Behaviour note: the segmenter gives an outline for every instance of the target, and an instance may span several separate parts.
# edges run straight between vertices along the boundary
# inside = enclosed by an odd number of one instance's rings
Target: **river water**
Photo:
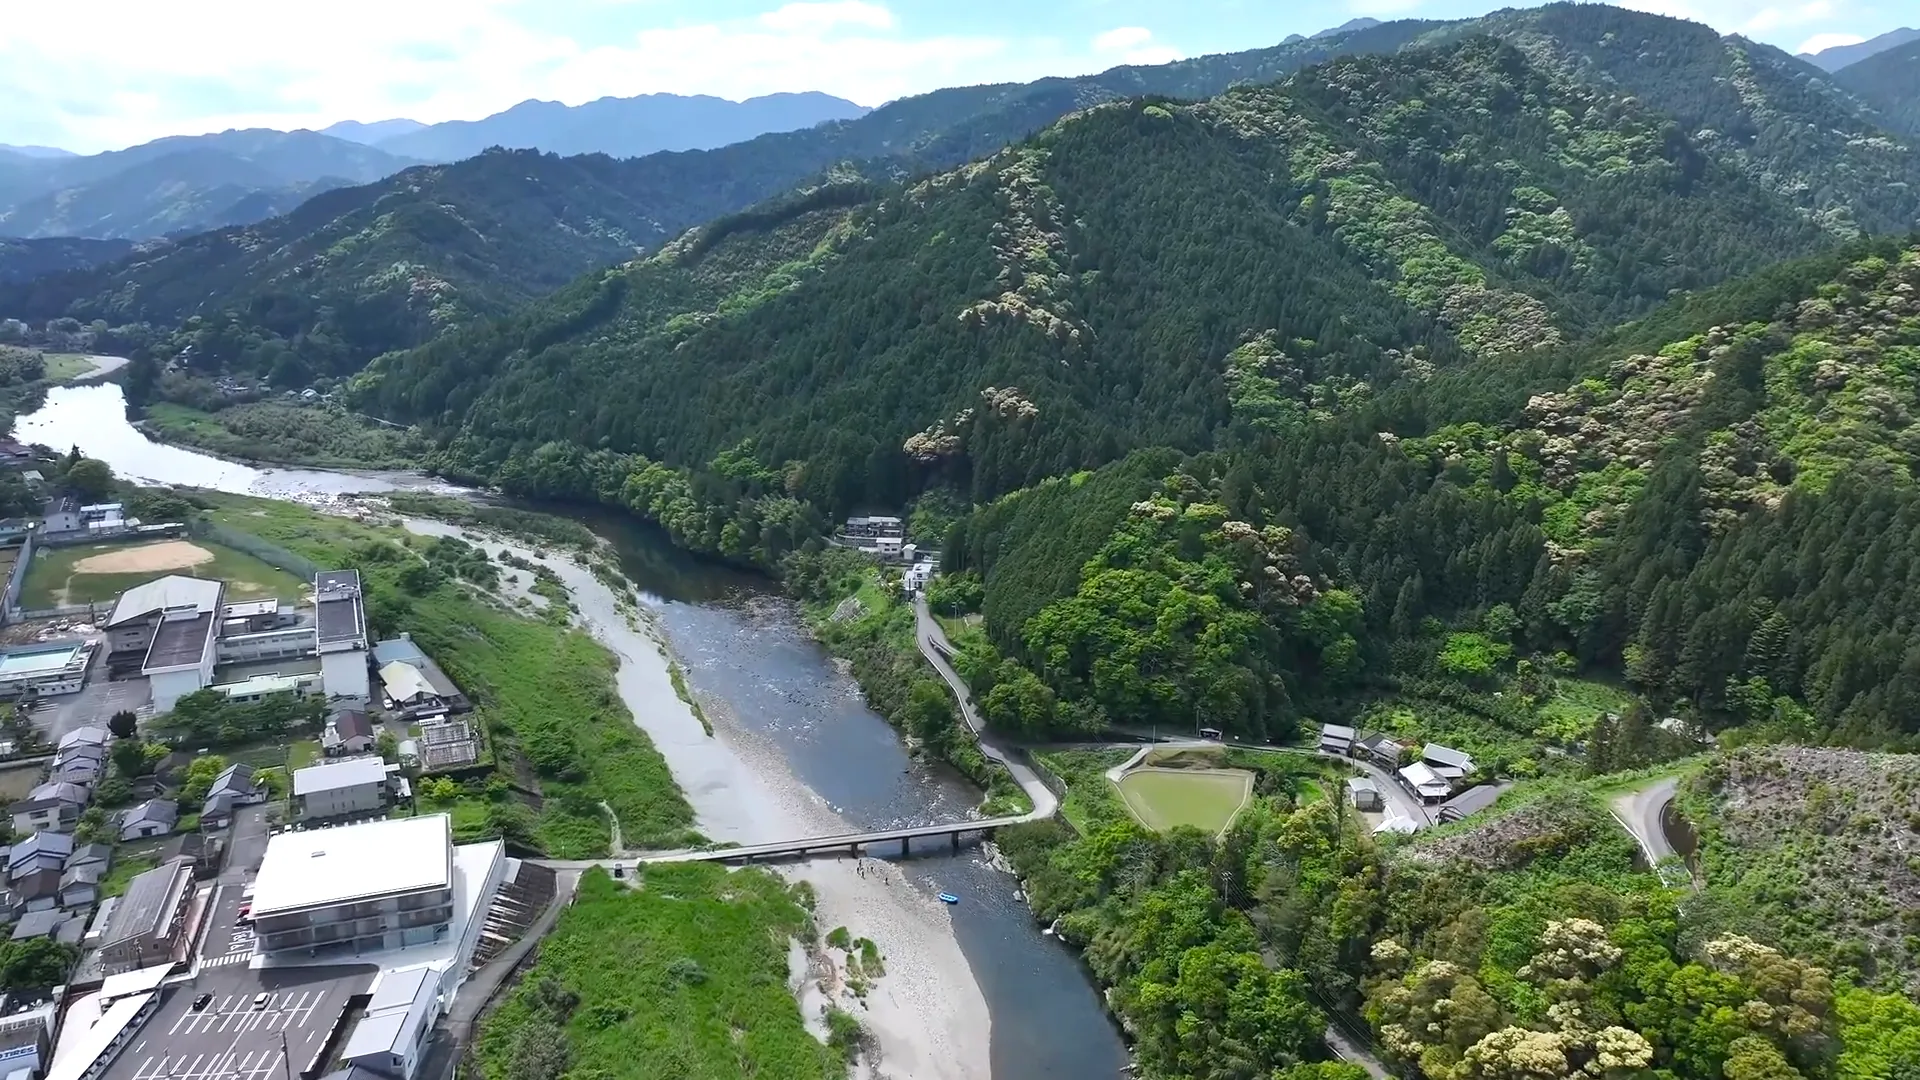
[[[669,544],[659,531],[617,514],[547,506],[541,509],[577,518],[616,546],[624,571],[639,587],[697,695],[725,714],[715,719],[783,761],[794,777],[850,825],[867,828],[930,823],[962,817],[980,795],[948,770],[914,764],[892,729],[865,705],[857,686],[805,632],[789,604],[769,591],[765,580],[699,562]],[[1039,933],[1026,906],[1013,898],[1014,879],[987,865],[979,848],[958,853],[919,853],[903,867],[922,887],[963,897],[951,911],[953,929],[991,1013],[991,1063],[995,1080],[1112,1080],[1127,1060],[1123,1045],[1071,951]],[[16,422],[15,438],[62,448],[75,445],[131,479],[311,502],[346,493],[445,486],[408,474],[255,468],[152,442],[126,421],[120,389],[110,385],[54,388],[42,408]]]

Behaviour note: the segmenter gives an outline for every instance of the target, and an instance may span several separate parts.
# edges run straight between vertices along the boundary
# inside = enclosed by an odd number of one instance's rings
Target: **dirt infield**
[[[151,544],[128,546],[88,556],[74,563],[72,569],[75,574],[119,574],[160,572],[187,569],[215,560],[215,553],[190,542],[181,540],[169,540]]]

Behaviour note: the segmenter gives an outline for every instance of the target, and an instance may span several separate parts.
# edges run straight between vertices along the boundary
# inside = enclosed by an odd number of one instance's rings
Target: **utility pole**
[[[286,1035],[284,1029],[279,1033],[283,1051],[283,1070],[285,1080],[293,1080],[291,1071],[290,1056]]]

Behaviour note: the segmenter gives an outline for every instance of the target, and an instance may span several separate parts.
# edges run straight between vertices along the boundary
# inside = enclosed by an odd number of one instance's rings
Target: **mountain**
[[[1887,127],[1920,140],[1920,37],[1905,45],[1888,49],[1843,69],[1834,76],[1834,81],[1874,107]]]
[[[1920,29],[1903,27],[1880,35],[1866,41],[1851,45],[1837,46],[1812,54],[1800,54],[1799,58],[1812,64],[1830,73],[1841,71],[1868,58],[1920,39]]]
[[[689,228],[789,191],[833,169],[886,177],[959,164],[999,149],[1079,107],[1150,92],[1204,98],[1238,82],[1273,78],[1347,50],[1395,49],[1434,25],[1408,21],[1334,38],[1153,66],[1123,66],[1094,76],[948,89],[897,101],[864,115],[705,151],[666,152],[621,161],[595,155],[566,158],[528,151],[494,152],[447,165],[413,169],[374,184],[331,191],[281,217],[193,236],[118,266],[0,289],[0,311],[34,319],[74,314],[118,324],[150,323],[164,335],[192,313],[206,327],[233,325],[234,338],[253,342],[244,352],[200,350],[237,366],[267,371],[292,347],[303,354],[288,372],[351,374],[378,353],[408,347],[478,316],[502,315],[588,271],[657,247]]]
[[[428,125],[409,119],[397,118],[367,123],[351,120],[338,122],[320,130],[322,134],[370,146],[378,144],[381,140],[424,130]]]
[[[1380,20],[1368,17],[1363,17],[1350,20],[1338,26],[1321,31],[1311,36],[1315,38],[1324,38],[1373,28],[1382,25]]]
[[[381,352],[412,346],[475,317],[501,315],[574,276],[658,247],[688,228],[833,176],[859,175],[885,183],[947,169],[992,153],[1073,112],[1116,99],[1153,95],[1201,100],[1237,84],[1270,81],[1332,57],[1444,45],[1478,33],[1499,36],[1566,78],[1646,103],[1674,129],[1656,137],[1698,156],[1686,166],[1695,175],[1712,166],[1743,173],[1832,239],[1909,228],[1920,218],[1920,169],[1909,146],[1889,137],[1856,98],[1786,54],[1683,21],[1592,5],[1561,4],[1460,23],[1402,21],[1271,48],[1029,83],[956,88],[896,101],[865,115],[704,151],[668,152],[625,161],[518,153],[483,156],[327,194],[293,213],[243,228],[206,233],[116,267],[0,291],[0,309],[35,318],[64,314],[151,325],[164,340],[189,313],[202,317],[202,334],[231,325],[227,340],[248,345],[218,354],[241,369],[268,371],[291,349],[302,354],[285,371],[347,375]]]
[[[541,442],[646,454],[674,467],[788,476],[786,490],[833,514],[864,503],[899,504],[927,483],[945,479],[980,500],[1146,446],[1204,447],[1244,409],[1281,417],[1300,407],[1361,399],[1391,384],[1465,362],[1574,340],[1686,292],[1832,242],[1791,200],[1710,155],[1658,111],[1587,85],[1499,40],[1477,35],[1436,48],[1330,61],[1277,84],[1239,88],[1195,105],[1149,99],[1085,109],[990,159],[904,186],[837,183],[702,227],[630,266],[589,277],[522,314],[376,360],[356,386],[371,410],[439,431],[451,471],[507,482]]]
[[[470,157],[490,147],[528,148],[565,155],[603,153],[613,157],[637,157],[664,150],[711,149],[765,134],[807,128],[826,121],[855,119],[868,111],[865,107],[818,92],[767,95],[736,102],[714,97],[655,94],[626,98],[607,97],[573,107],[550,101],[527,101],[481,120],[446,122],[376,140],[389,153],[427,160],[452,161]]]
[[[0,235],[23,237],[80,236],[114,239],[149,239],[180,232],[195,232],[285,212],[320,191],[370,181],[399,171],[413,162],[378,149],[308,131],[286,133],[255,128],[201,136],[167,137],[121,151],[53,159],[0,159]]]
[[[127,240],[95,240],[66,237],[43,239],[0,239],[0,282],[21,282],[42,276],[86,269],[122,259],[134,251],[135,245]]]
[[[70,151],[53,147],[33,145],[23,145],[0,144],[0,152],[8,153],[31,158],[47,158],[56,159],[76,156]]]

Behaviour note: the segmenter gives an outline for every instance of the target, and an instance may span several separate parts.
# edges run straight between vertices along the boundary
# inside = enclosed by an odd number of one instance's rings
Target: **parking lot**
[[[131,711],[139,714],[148,709],[151,696],[149,680],[143,677],[112,681],[107,678],[103,641],[101,650],[96,654],[83,687],[75,693],[42,698],[32,714],[33,723],[51,743],[71,731],[89,724],[103,724],[106,718],[120,711]]]
[[[366,991],[371,984],[374,968],[314,968],[258,972],[238,967],[205,971],[194,982],[174,988],[161,1007],[105,1075],[111,1080],[264,1080],[307,1070],[352,996]],[[207,1003],[197,1012],[192,1005],[204,993]],[[255,1002],[262,993],[266,998],[257,1008]]]

